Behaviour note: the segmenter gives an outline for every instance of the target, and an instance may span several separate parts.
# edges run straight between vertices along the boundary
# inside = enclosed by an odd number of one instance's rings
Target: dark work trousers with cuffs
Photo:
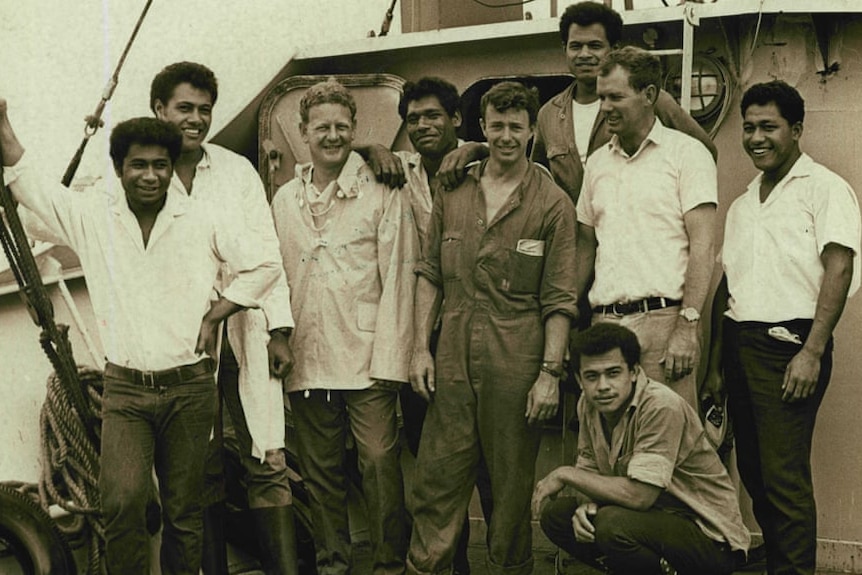
[[[166,575],[198,575],[202,553],[202,509],[201,502],[207,446],[216,411],[216,388],[212,374],[208,373],[177,385],[149,388],[106,376],[103,396],[100,489],[105,523],[107,572],[112,575],[149,575],[149,536],[145,522],[145,510],[152,493],[152,471],[154,464],[159,483],[164,525],[161,548],[161,572]]]
[[[318,575],[344,575],[351,572],[351,544],[348,520],[348,476],[345,439],[347,433],[352,433],[356,443],[372,549],[373,575],[396,575],[404,573],[407,538],[404,504],[404,492],[396,414],[398,391],[402,384],[395,382],[377,382],[368,389],[354,390],[331,390],[321,389],[291,392],[289,397],[296,430],[296,437],[303,480],[309,490]]]
[[[831,339],[821,359],[819,380],[812,396],[796,402],[782,401],[784,373],[789,363],[802,347],[801,343],[780,340],[768,334],[770,327],[784,327],[805,342],[812,324],[811,320],[795,320],[778,324],[768,324],[756,322],[736,322],[726,318],[724,322],[723,363],[728,399],[728,408],[732,417],[737,451],[737,464],[741,480],[752,498],[755,517],[762,528],[767,555],[768,574],[773,575],[814,575],[816,567],[816,513],[810,459],[816,416],[831,376],[833,345]]]
[[[404,385],[401,390],[399,397],[403,420],[403,429],[408,448],[415,459],[418,455],[423,427],[428,408],[428,402],[415,392],[410,385]],[[490,476],[483,456],[481,456],[477,472],[476,485],[479,495],[481,507],[486,524],[490,524],[493,507]],[[470,568],[467,557],[470,535],[470,521],[469,512],[465,518],[462,532],[459,538],[453,562],[454,572],[457,574],[470,573]],[[431,335],[430,346],[432,356],[436,355],[436,350],[440,332],[438,323]]]

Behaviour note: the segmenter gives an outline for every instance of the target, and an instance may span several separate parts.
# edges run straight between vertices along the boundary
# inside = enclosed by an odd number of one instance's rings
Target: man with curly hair
[[[351,150],[356,128],[356,105],[351,93],[334,79],[311,86],[300,101],[300,132],[313,161],[297,167],[297,176],[279,189],[271,203],[285,270],[290,282],[296,327],[290,341],[296,364],[285,382],[295,424],[302,475],[310,495],[318,573],[331,575],[350,573],[352,560],[348,510],[348,481],[345,440],[350,432],[355,440],[372,549],[374,574],[403,574],[406,543],[403,483],[396,412],[399,388],[407,382],[412,333],[412,313],[415,278],[413,271],[419,247],[408,194],[375,181],[374,174],[361,157]]]

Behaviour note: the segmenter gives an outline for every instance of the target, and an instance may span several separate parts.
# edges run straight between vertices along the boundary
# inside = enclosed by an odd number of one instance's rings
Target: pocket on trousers
[[[508,290],[513,293],[529,293],[538,295],[542,277],[544,257],[539,255],[529,255],[510,248],[509,252],[508,281]]]

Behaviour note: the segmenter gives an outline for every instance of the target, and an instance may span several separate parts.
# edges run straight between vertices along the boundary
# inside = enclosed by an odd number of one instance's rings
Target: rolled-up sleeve
[[[567,197],[561,196],[549,207],[549,232],[545,239],[547,256],[545,262],[540,292],[541,311],[543,320],[555,313],[561,313],[576,318],[577,308],[575,268],[576,233],[577,226],[574,207]]]
[[[668,407],[663,409],[643,409],[638,412],[640,419],[637,423],[638,431],[637,437],[627,469],[627,477],[664,489],[670,484],[685,428],[685,416],[680,409]]]

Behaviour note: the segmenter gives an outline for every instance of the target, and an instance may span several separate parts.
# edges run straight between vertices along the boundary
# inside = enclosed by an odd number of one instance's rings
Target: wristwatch
[[[562,378],[563,374],[562,364],[559,362],[543,361],[540,369],[541,371],[549,374],[558,379]]]
[[[700,318],[700,314],[698,310],[692,307],[687,307],[681,309],[679,313],[680,317],[684,318],[687,322],[692,323],[697,322]]]

